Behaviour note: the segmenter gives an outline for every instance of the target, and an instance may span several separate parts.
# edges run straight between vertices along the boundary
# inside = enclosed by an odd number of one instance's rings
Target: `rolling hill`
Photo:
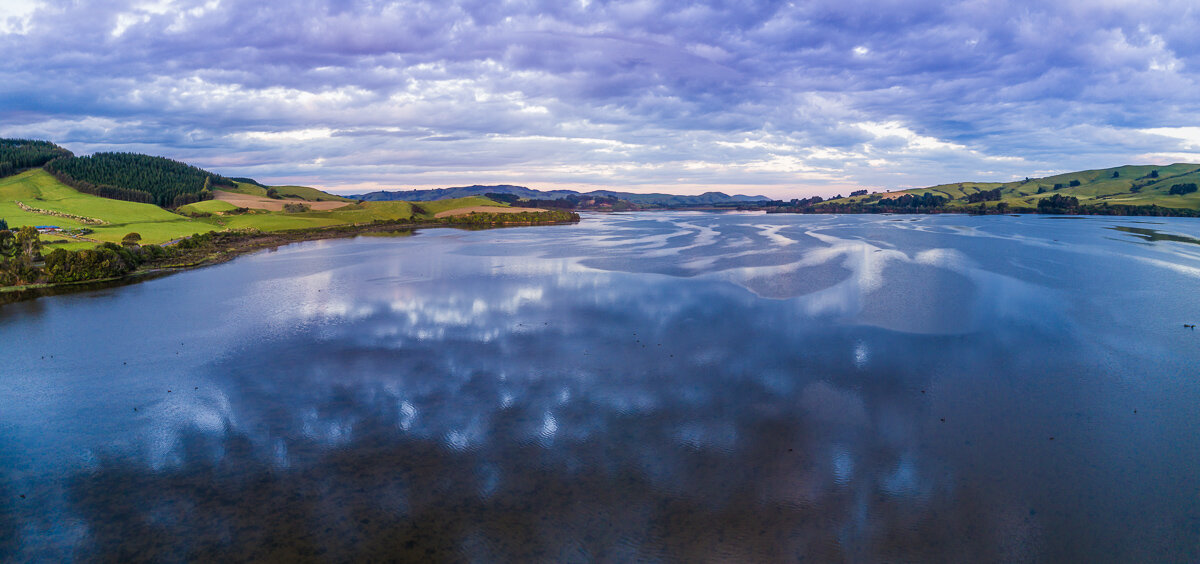
[[[427,201],[470,196],[482,196],[489,193],[510,194],[524,199],[547,200],[565,199],[571,197],[585,198],[590,197],[612,197],[636,204],[669,207],[759,202],[771,200],[764,196],[729,195],[719,192],[709,192],[699,195],[678,195],[658,193],[645,194],[603,190],[599,190],[583,193],[570,190],[543,191],[520,186],[508,185],[471,185],[473,186],[422,190],[394,191],[379,191],[348,197],[369,201],[403,200],[408,201]]]
[[[945,208],[967,208],[983,204],[989,207],[1004,203],[1008,209],[1037,209],[1040,201],[1058,196],[1062,198],[1076,198],[1080,206],[1156,206],[1175,209],[1200,210],[1200,192],[1189,190],[1189,186],[1200,184],[1200,164],[1177,163],[1169,165],[1132,165],[1067,173],[1041,178],[1031,178],[1010,182],[965,182],[829,200],[817,205],[861,204],[865,206],[880,205],[907,194],[918,196],[929,194],[946,198]]]

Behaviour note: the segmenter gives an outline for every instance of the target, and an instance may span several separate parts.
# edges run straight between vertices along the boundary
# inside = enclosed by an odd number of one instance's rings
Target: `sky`
[[[783,198],[926,186],[959,181],[1000,181],[1118,165],[1200,162],[1200,7],[1193,1],[878,1],[816,0],[807,2],[554,0],[550,1],[438,0],[429,2],[205,0],[0,0],[0,136],[48,139],[77,152],[128,151],[165,156],[230,176],[248,176],[269,184],[304,184],[342,193],[482,184],[517,184],[541,189],[614,190],[692,194],[711,190]]]

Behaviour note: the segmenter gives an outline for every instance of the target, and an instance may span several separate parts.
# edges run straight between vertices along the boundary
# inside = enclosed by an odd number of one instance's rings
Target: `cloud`
[[[1200,57],[1196,12],[1183,2],[1002,2],[986,0],[934,3],[909,1],[769,3],[639,1],[541,2],[420,2],[314,1],[268,4],[240,0],[45,1],[0,16],[0,135],[46,137],[78,150],[137,150],[170,156],[229,173],[329,187],[376,185],[387,187],[502,181],[541,185],[679,191],[755,186],[780,197],[863,186],[887,188],[967,180],[1005,180],[1035,173],[1128,164],[1155,155],[1191,155],[1191,146],[1163,130],[1196,124],[1200,101],[1195,95]]]

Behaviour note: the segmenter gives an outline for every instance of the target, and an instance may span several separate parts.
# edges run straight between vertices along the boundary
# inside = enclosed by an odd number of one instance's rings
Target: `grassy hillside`
[[[353,202],[354,200],[322,191],[314,188],[302,186],[273,186],[279,194],[287,198],[295,198],[307,201],[334,201]]]
[[[1042,178],[1003,183],[966,182],[847,198],[829,201],[833,203],[864,202],[869,203],[882,197],[891,198],[904,194],[920,195],[928,193],[949,198],[948,208],[978,206],[967,200],[972,194],[999,189],[1001,198],[986,202],[990,208],[1002,201],[1015,208],[1037,207],[1039,200],[1057,195],[1078,198],[1080,205],[1093,205],[1106,203],[1110,205],[1154,205],[1171,208],[1200,209],[1200,191],[1184,195],[1170,195],[1171,188],[1178,184],[1200,183],[1200,164],[1179,163],[1165,166],[1143,165],[1073,172]]]
[[[266,197],[266,188],[256,184],[238,181],[235,181],[235,186],[224,188],[226,191],[262,197]]]
[[[262,197],[266,197],[268,190],[273,188],[279,195],[286,199],[295,199],[307,201],[340,201],[349,203],[355,200],[332,194],[311,187],[299,186],[265,186],[253,183],[236,181],[234,188],[224,188],[226,191]]]
[[[178,212],[183,214],[206,213],[218,213],[232,211],[238,207],[228,202],[217,200],[207,200],[201,202],[185,205],[177,209]]]
[[[28,225],[54,225],[66,228],[87,228],[94,231],[85,238],[101,241],[119,242],[124,235],[130,232],[139,232],[147,243],[158,243],[212,229],[210,225],[185,218],[154,205],[109,199],[82,193],[61,183],[45,171],[38,169],[0,180],[0,214],[13,228]],[[91,248],[95,242],[75,240],[64,249]],[[57,213],[97,220],[101,224],[52,214]],[[28,207],[53,213],[49,214],[32,212],[21,208],[18,202]],[[68,238],[48,236],[48,240]]]
[[[472,196],[468,197],[422,202],[418,203],[427,213],[429,218],[441,212],[464,207],[479,206],[500,206],[507,207],[507,204],[498,203],[488,198],[480,196]]]

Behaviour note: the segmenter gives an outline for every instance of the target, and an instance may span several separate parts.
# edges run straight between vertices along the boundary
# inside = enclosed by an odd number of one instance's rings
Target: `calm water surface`
[[[0,306],[0,561],[208,560],[631,561],[1195,561],[1200,559],[1200,333],[1182,325],[1200,322],[1200,221],[1183,219],[915,216],[885,217],[664,213],[585,217],[580,225],[467,232],[437,228],[406,237],[309,242],[146,283]]]

